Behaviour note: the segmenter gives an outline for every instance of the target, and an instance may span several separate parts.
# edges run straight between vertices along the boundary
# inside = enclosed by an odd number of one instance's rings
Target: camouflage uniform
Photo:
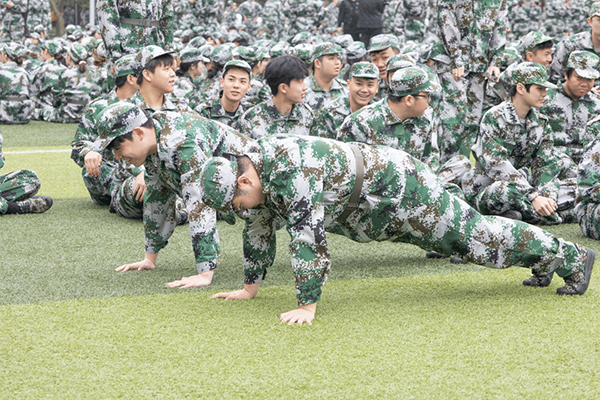
[[[520,121],[512,102],[509,100],[491,109],[484,115],[478,139],[473,148],[476,164],[475,168],[463,177],[463,190],[466,197],[482,214],[491,214],[500,215],[510,211],[519,211],[524,221],[537,224],[555,224],[564,222],[558,213],[548,216],[543,216],[535,211],[532,202],[538,195],[551,198],[557,203],[559,212],[573,207],[573,181],[561,181],[560,177],[565,176],[564,162],[553,144],[552,135],[546,131],[546,118],[532,108],[529,112],[524,123]],[[549,87],[554,86],[546,81],[547,77],[544,67],[539,64],[527,62],[522,64],[513,72],[512,83],[533,83]]]
[[[518,5],[515,9],[511,9],[510,27],[509,40],[518,40],[532,30],[539,30],[543,15],[541,7],[533,2],[526,1],[524,4]]]
[[[246,111],[238,120],[233,127],[240,132],[249,137],[256,139],[275,134],[282,134],[309,135],[314,122],[314,115],[312,111],[306,104],[302,103],[294,104],[291,112],[287,115],[281,115],[273,102],[272,98],[268,98],[267,100]]]
[[[27,12],[28,2],[27,0],[11,0],[14,4],[13,8],[8,8],[4,3],[0,6],[3,16],[0,27],[0,31],[7,37],[9,41],[18,42],[22,42],[25,36],[25,25],[24,16]]]
[[[205,30],[217,29],[220,26],[219,21],[221,14],[220,0],[196,0],[193,6],[193,11],[196,21],[202,21],[202,25]]]
[[[345,83],[341,80],[337,78],[334,78],[331,88],[327,91],[322,89],[315,80],[313,73],[304,80],[307,86],[306,95],[303,102],[310,107],[315,112],[325,105],[332,101],[341,97],[347,97],[349,93]]]
[[[584,235],[593,239],[600,240],[600,139],[600,117],[596,117],[588,124],[588,132],[597,135],[593,141],[584,149],[581,162],[579,165],[577,182],[580,200],[575,209],[576,216]]]
[[[164,95],[163,106],[158,110],[151,108],[142,97],[138,91],[135,95],[128,99],[127,101],[135,105],[141,109],[146,110],[152,113],[158,111],[165,111],[188,112],[193,112],[188,103],[184,100],[179,99],[175,97]]]
[[[350,97],[346,96],[337,98],[321,108],[317,114],[310,135],[315,136],[332,139],[336,139],[337,131],[348,116],[352,114],[349,98]]]
[[[189,0],[174,0],[173,3],[174,27],[184,30],[187,29],[192,29],[197,23],[197,22],[193,13],[193,7]]]
[[[41,25],[45,31],[49,31],[51,28],[51,15],[50,4],[48,0],[28,0],[27,26],[30,33],[36,31],[36,27]]]
[[[51,60],[44,63],[37,74],[33,77],[32,86],[32,93],[37,97],[36,110],[34,114],[34,119],[43,119],[42,110],[46,109],[49,113],[58,103],[59,90],[60,80],[63,73],[67,68],[59,62],[55,60]]]
[[[322,33],[327,34],[331,34],[337,31],[337,25],[339,13],[339,7],[331,1],[326,8],[324,8],[322,24],[321,29]]]
[[[353,145],[364,161],[364,177],[357,206],[345,219],[341,218],[348,205],[357,177],[356,157],[351,145],[321,138],[289,136],[273,136],[259,139],[260,153],[248,153],[261,182],[265,203],[243,214],[246,220],[243,238],[245,284],[260,283],[275,259],[275,233],[277,218],[283,218],[291,238],[290,249],[299,305],[312,304],[320,299],[322,286],[327,279],[332,264],[325,232],[341,234],[357,242],[382,241],[406,242],[449,255],[456,255],[473,263],[494,268],[507,268],[514,265],[546,271],[554,270],[568,282],[574,274],[581,276],[586,250],[529,224],[507,219],[482,216],[462,201],[444,190],[438,179],[425,165],[401,151],[381,146],[375,147],[358,143]],[[222,158],[208,161],[200,175],[207,204],[221,210],[230,210],[236,183],[236,165]]]
[[[244,107],[240,104],[238,108],[235,112],[235,115],[231,115],[225,111],[225,110],[222,106],[220,99],[218,99],[211,102],[206,102],[199,105],[193,110],[206,119],[213,120],[228,126],[232,127],[239,118],[243,115],[244,111]]]
[[[146,253],[155,254],[167,245],[176,225],[174,206],[178,196],[184,199],[189,215],[190,233],[197,266],[198,273],[216,269],[216,260],[220,251],[216,221],[216,213],[202,202],[202,190],[199,180],[200,167],[207,158],[225,154],[241,154],[247,151],[256,151],[255,141],[241,135],[227,126],[206,119],[195,114],[161,111],[152,115],[158,144],[156,154],[149,155],[144,165],[147,188],[144,200],[144,212],[145,242]],[[108,135],[119,135],[113,131],[112,120],[115,114],[121,114],[126,124],[131,123],[121,134],[125,134],[144,122],[142,113],[126,103],[120,102],[105,110],[100,119],[108,125],[102,128],[101,139],[104,142],[101,147],[106,147]]]
[[[246,32],[251,36],[255,37],[259,28],[262,24],[262,6],[255,0],[246,0],[241,3],[238,7],[236,11],[242,16],[242,23],[243,25],[242,30]]]
[[[32,116],[35,106],[33,102],[30,98],[29,88],[30,82],[30,76],[24,68],[11,61],[0,64],[0,122],[6,124],[24,124],[29,122]],[[0,52],[6,53],[15,51],[20,54],[12,54],[21,57],[22,55],[16,45],[9,49],[5,46],[4,50],[0,46]]]
[[[281,39],[285,31],[285,17],[279,0],[268,0],[264,3],[263,10],[263,29],[265,30],[264,37],[277,41]]]
[[[136,176],[144,171],[143,167],[137,168],[128,165],[123,161],[115,160],[112,152],[104,150],[99,152],[102,156],[102,163],[99,169],[100,174],[97,178],[89,175],[85,167],[85,156],[91,151],[97,151],[94,142],[98,139],[99,134],[96,124],[101,113],[106,107],[119,101],[115,88],[109,94],[95,100],[85,108],[74,138],[71,144],[72,148],[71,157],[74,162],[82,168],[82,178],[93,202],[98,205],[109,206],[109,210],[116,213],[125,218],[142,219],[143,202],[136,200],[133,192]]]
[[[319,0],[282,0],[282,10],[285,16],[288,20],[288,37],[292,37],[301,32],[314,32],[318,27],[318,21],[322,20],[321,15],[323,11],[323,2]]]
[[[444,52],[449,59],[449,64],[441,63],[436,68],[436,73],[441,74],[440,81],[451,86],[445,89],[441,103],[443,142],[450,143],[443,152],[446,159],[457,154],[469,156],[469,147],[476,141],[484,100],[484,87],[489,66],[500,67],[500,61],[497,57],[503,50],[506,40],[507,16],[508,12],[506,0],[438,0],[437,20],[439,41],[443,46]],[[459,82],[454,81],[449,71],[460,67],[465,67],[465,74]],[[448,121],[444,117],[445,112],[451,116]]]
[[[398,36],[402,42],[409,41],[421,42],[425,39],[426,29],[426,20],[428,9],[428,0],[402,0],[389,3],[384,10],[384,20],[387,18],[388,32]]]
[[[109,57],[113,61],[127,54],[135,53],[144,46],[155,45],[169,49],[173,41],[174,18],[172,1],[162,0],[125,0],[121,1],[109,0],[98,0],[96,7],[101,33],[106,44]]]

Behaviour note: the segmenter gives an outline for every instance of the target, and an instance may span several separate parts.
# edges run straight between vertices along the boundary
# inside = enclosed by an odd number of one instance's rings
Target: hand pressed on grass
[[[141,271],[144,270],[153,270],[156,265],[157,254],[152,254],[146,253],[144,260],[135,263],[122,265],[114,270],[119,272],[123,272],[133,270]]]
[[[280,317],[281,323],[286,323],[286,322],[290,325],[296,323],[301,326],[304,323],[311,325],[315,315],[316,311],[316,302],[311,304],[299,306],[297,309],[281,314]]]
[[[222,298],[228,300],[242,300],[251,299],[255,297],[259,289],[260,283],[255,284],[245,284],[243,289],[230,292],[222,292],[212,295],[211,298]]]
[[[169,287],[189,288],[196,287],[202,287],[210,285],[212,281],[214,270],[209,270],[211,271],[206,271],[197,275],[186,277],[184,277],[180,280],[175,281],[164,284]]]

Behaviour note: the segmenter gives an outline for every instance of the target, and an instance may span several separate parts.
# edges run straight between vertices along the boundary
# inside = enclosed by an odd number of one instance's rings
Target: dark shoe
[[[436,252],[431,251],[427,251],[426,254],[426,258],[431,259],[441,259],[448,258],[448,256],[443,255]]]
[[[537,275],[535,273],[528,279],[523,280],[522,284],[526,286],[539,287],[545,287],[549,286],[551,282],[553,277],[554,271],[552,272],[547,274],[543,274]]]
[[[187,210],[183,209],[179,209],[181,210],[176,210],[176,224],[179,225],[183,225],[187,223],[188,221],[188,214]]]
[[[20,209],[19,213],[43,213],[52,207],[53,201],[51,197],[47,196],[35,196],[23,201],[16,202]]]
[[[513,210],[509,210],[502,214],[499,215],[505,218],[521,221],[523,220],[522,215],[519,211]]]
[[[454,264],[467,264],[468,262],[457,257],[451,257],[450,262]]]
[[[588,288],[594,263],[595,259],[595,252],[589,248],[585,248],[586,252],[585,256],[583,258],[584,264],[583,271],[578,271],[570,276],[564,278],[566,285],[557,289],[557,294],[562,295],[583,295]]]

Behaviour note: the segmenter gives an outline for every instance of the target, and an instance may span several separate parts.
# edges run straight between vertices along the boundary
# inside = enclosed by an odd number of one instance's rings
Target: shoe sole
[[[426,258],[431,259],[441,259],[448,258],[448,256],[443,255],[436,252],[431,251],[427,251],[429,252],[426,252]]]
[[[595,251],[586,247],[587,253],[587,257],[586,262],[584,266],[584,282],[580,284],[575,287],[575,292],[561,292],[562,287],[557,289],[557,294],[562,295],[583,295],[586,291],[589,285],[590,280],[593,267],[595,260]]]
[[[533,287],[546,287],[550,285],[552,281],[553,277],[554,271],[552,271],[549,276],[549,280],[548,280],[547,284],[532,284],[530,280],[530,279],[523,280],[523,285]]]

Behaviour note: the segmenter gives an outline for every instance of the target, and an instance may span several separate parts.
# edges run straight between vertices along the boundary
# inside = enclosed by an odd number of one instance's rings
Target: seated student
[[[57,39],[49,40],[42,44],[42,49],[41,56],[44,62],[32,79],[31,84],[31,93],[36,101],[36,108],[32,119],[39,120],[43,120],[42,110],[46,109],[48,111],[52,109],[58,101],[57,99],[60,77],[66,68],[64,58],[64,49]]]
[[[211,297],[231,299],[250,299],[257,295],[262,278],[275,259],[275,232],[277,218],[283,218],[291,238],[290,248],[295,279],[298,308],[280,316],[282,322],[310,324],[314,318],[322,286],[327,279],[331,264],[325,231],[341,234],[357,242],[381,241],[388,240],[413,244],[448,255],[456,255],[476,264],[496,268],[507,268],[515,265],[547,272],[555,272],[565,280],[565,286],[558,288],[556,293],[564,295],[582,295],[588,287],[595,257],[594,251],[556,237],[537,227],[518,221],[503,218],[482,216],[464,202],[446,191],[429,168],[403,151],[358,143],[350,144],[321,138],[279,135],[259,139],[260,152],[249,152],[235,161],[217,157],[207,160],[201,170],[200,177],[204,201],[213,208],[223,211],[239,210],[246,220],[244,235],[244,288],[233,292],[216,294]]]
[[[350,95],[341,97],[322,107],[318,113],[311,131],[311,136],[318,136],[326,138],[336,139],[337,131],[348,116],[357,111],[370,104],[378,90],[378,81],[379,73],[376,66],[370,62],[359,62],[352,65],[347,85]]]
[[[596,135],[594,140],[586,146],[582,154],[581,161],[578,168],[578,191],[581,198],[575,208],[575,212],[577,220],[580,225],[583,235],[593,239],[600,240],[600,156],[600,115],[589,122],[586,133]]]
[[[25,47],[15,43],[0,44],[0,123],[7,124],[25,124],[29,122],[32,116],[35,106],[30,97],[29,84],[30,86],[30,76],[23,66],[23,63],[26,52]]]
[[[195,256],[198,275],[184,278],[168,285],[186,287],[210,285],[220,250],[217,229],[215,211],[206,206],[202,199],[202,190],[199,184],[199,168],[208,157],[226,154],[239,154],[256,148],[255,142],[224,125],[204,118],[194,113],[181,113],[169,111],[157,111],[150,116],[139,108],[123,100],[106,107],[98,117],[98,129],[100,136],[96,143],[99,150],[113,151],[116,160],[124,160],[137,167],[144,165],[147,188],[144,199],[145,257],[141,262],[120,266],[117,271],[154,269],[159,251],[167,245],[177,223],[175,205],[178,197],[183,198],[189,214],[190,235]]]
[[[305,80],[307,87],[306,95],[304,101],[315,113],[321,108],[337,98],[347,97],[348,91],[343,81],[337,78],[340,72],[342,65],[340,57],[342,51],[341,47],[330,42],[325,42],[315,46],[312,56],[312,67],[313,73],[308,76]]]
[[[35,196],[41,185],[39,178],[35,172],[28,170],[22,170],[0,175],[0,215],[9,214],[42,213],[48,210],[53,204],[52,198],[48,196]],[[5,160],[2,151],[2,146],[3,138],[0,132],[0,169],[4,166]]]
[[[245,135],[255,139],[273,134],[286,133],[300,135],[309,135],[314,121],[314,115],[310,107],[303,103],[307,87],[304,80],[308,75],[308,71],[302,60],[293,56],[280,56],[272,60],[265,69],[265,80],[272,93],[272,97],[245,112],[234,125],[234,128]]]
[[[181,63],[176,73],[176,80],[173,95],[178,98],[184,98],[188,100],[190,108],[194,108],[199,103],[201,98],[200,87],[202,83],[202,78],[205,68],[205,63],[211,61],[203,55],[201,50],[196,48],[186,48],[181,53],[180,57]]]
[[[233,126],[234,122],[245,112],[241,103],[249,88],[252,77],[250,65],[244,61],[240,60],[232,60],[225,63],[223,74],[221,78],[220,83],[222,90],[222,94],[219,99],[209,102],[202,103],[195,108],[196,112],[206,118],[211,119],[229,126]]]
[[[143,168],[135,168],[123,162],[116,162],[111,152],[104,151],[100,152],[95,149],[94,143],[98,138],[97,119],[103,109],[112,104],[129,98],[135,94],[139,88],[135,74],[135,66],[134,55],[126,55],[115,62],[116,87],[109,93],[93,101],[85,108],[74,138],[71,144],[72,148],[71,157],[82,169],[83,180],[93,202],[98,205],[108,205],[110,212],[115,212],[122,217],[140,219],[142,218],[143,199],[146,188]],[[184,212],[179,217],[180,221],[184,222],[188,214]]]
[[[553,145],[552,135],[547,131],[546,117],[539,114],[536,109],[542,107],[546,94],[546,88],[557,88],[547,80],[547,70],[539,63],[524,62],[513,68],[511,78],[513,86],[511,90],[511,99],[489,110],[482,119],[479,137],[473,148],[476,164],[475,168],[463,177],[463,190],[468,201],[483,214],[501,215],[536,224],[556,224],[564,222],[557,212],[569,206],[569,202],[563,204],[563,193],[572,189],[569,182],[560,181],[559,176],[564,175],[564,162]]]
[[[137,93],[129,99],[129,101],[144,110],[155,111],[162,110],[167,111],[192,112],[186,100],[166,96],[174,91],[175,74],[173,70],[174,60],[170,52],[165,51],[161,48],[157,46],[151,45],[141,49],[136,54],[135,59],[137,71],[137,82],[139,89]]]

